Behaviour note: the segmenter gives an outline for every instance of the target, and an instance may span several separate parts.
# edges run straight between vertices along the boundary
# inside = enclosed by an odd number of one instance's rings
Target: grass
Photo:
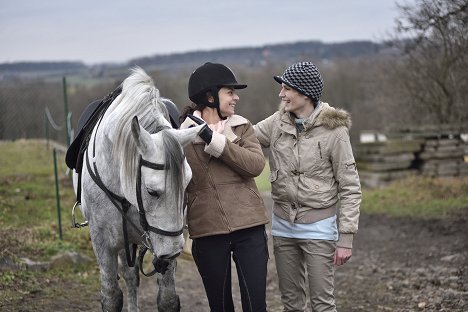
[[[271,188],[271,185],[268,178],[269,176],[270,170],[268,160],[266,160],[265,166],[263,171],[262,171],[261,175],[255,178],[255,181],[260,192],[270,192]]]
[[[373,190],[363,190],[363,198],[361,209],[364,213],[379,214],[402,217],[406,216],[420,218],[438,218],[447,216],[468,208],[468,177],[450,178],[411,177],[394,183],[386,187]]]
[[[34,140],[20,140],[13,142],[0,142],[0,259],[12,259],[17,263],[21,263],[20,258],[24,257],[37,262],[48,261],[53,256],[68,251],[76,251],[94,259],[88,229],[71,229],[71,208],[74,202],[74,196],[71,184],[71,179],[66,173],[63,153],[57,153],[62,229],[62,240],[59,239],[58,215],[56,205],[53,154],[52,149],[48,149],[44,141]],[[86,288],[85,292],[99,293],[99,277],[97,266],[94,261],[90,264],[66,267],[47,271],[26,271],[22,270],[0,271],[0,310],[8,311],[11,306],[21,307],[39,293],[44,297],[67,296],[68,286]]]
[[[88,240],[86,231],[79,231],[70,228],[70,216],[71,208],[74,202],[74,196],[71,184],[71,179],[66,173],[63,153],[57,153],[61,214],[63,241],[57,241],[58,233],[58,214],[55,193],[55,183],[53,157],[52,150],[46,148],[44,141],[32,140],[21,140],[13,142],[0,142],[1,155],[0,160],[0,225],[3,229],[12,228],[17,229],[26,228],[32,230],[31,244],[36,245],[40,241],[60,246],[54,246],[58,251],[72,249],[77,240]],[[83,247],[79,243],[78,247]]]

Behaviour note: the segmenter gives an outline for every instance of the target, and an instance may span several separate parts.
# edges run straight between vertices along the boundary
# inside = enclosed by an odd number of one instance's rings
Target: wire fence
[[[15,140],[23,138],[27,139],[36,138],[44,138],[56,141],[63,144],[67,144],[67,127],[66,122],[71,123],[70,115],[65,112],[63,90],[63,85],[61,80],[51,82],[31,81],[12,81],[0,82],[0,140]]]

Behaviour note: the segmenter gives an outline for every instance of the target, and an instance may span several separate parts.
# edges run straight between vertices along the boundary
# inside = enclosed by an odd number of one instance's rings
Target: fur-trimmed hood
[[[306,128],[322,126],[328,129],[334,129],[341,126],[345,126],[348,130],[352,127],[352,122],[350,114],[345,110],[332,107],[326,102],[321,102],[319,108],[318,106],[318,111],[314,111],[310,117],[304,122]],[[282,103],[280,106],[280,112],[285,114],[284,106]]]

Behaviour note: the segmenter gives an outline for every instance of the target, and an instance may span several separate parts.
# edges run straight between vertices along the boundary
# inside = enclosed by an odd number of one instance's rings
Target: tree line
[[[226,64],[236,72],[238,80],[247,83],[249,88],[239,91],[240,99],[235,111],[251,120],[254,124],[273,113],[279,106],[279,86],[271,77],[281,74],[292,62],[306,60],[314,62],[320,69],[325,82],[323,100],[336,107],[345,109],[352,113],[353,123],[351,138],[356,141],[361,130],[376,130],[385,131],[406,127],[433,126],[449,124],[458,127],[468,124],[468,31],[468,0],[439,1],[435,0],[419,0],[413,6],[399,5],[400,14],[394,31],[385,49],[373,55],[340,57],[329,60],[310,55],[305,59],[298,57],[285,61],[271,60],[254,67],[243,64]],[[53,118],[60,121],[64,120],[63,96],[61,82],[41,80],[0,82],[0,139],[13,139],[21,137],[45,137],[45,118],[42,112],[44,106],[48,107]],[[73,83],[68,85],[67,91],[69,108],[73,116],[73,125],[77,123],[80,114],[88,103],[105,95],[121,82],[120,77],[111,81],[107,80],[99,84]],[[180,109],[189,103],[187,92],[188,78],[192,69],[173,71],[148,71],[163,96],[172,99]],[[63,135],[59,133],[55,137],[63,142]]]

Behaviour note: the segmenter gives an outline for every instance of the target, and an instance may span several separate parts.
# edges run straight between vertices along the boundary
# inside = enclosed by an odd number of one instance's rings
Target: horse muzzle
[[[162,258],[154,257],[152,263],[156,272],[164,275],[166,272],[170,263],[175,260],[175,258],[179,256],[180,254],[180,252],[168,258]]]

